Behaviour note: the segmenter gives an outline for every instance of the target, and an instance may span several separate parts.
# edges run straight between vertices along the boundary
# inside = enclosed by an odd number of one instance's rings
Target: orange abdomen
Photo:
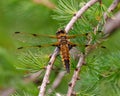
[[[70,71],[70,59],[69,48],[67,44],[63,44],[65,45],[61,45],[60,48],[60,52],[62,60],[67,72],[69,73]]]

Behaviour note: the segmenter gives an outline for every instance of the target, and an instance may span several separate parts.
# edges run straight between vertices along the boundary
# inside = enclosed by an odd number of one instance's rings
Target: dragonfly
[[[63,64],[68,74],[69,72],[70,74],[70,52],[69,52],[72,48],[78,46],[82,46],[78,44],[76,44],[70,41],[70,39],[76,38],[78,36],[84,36],[82,35],[87,36],[88,34],[89,33],[81,34],[73,35],[69,35],[64,31],[66,30],[60,30],[56,32],[56,36],[52,35],[37,34],[31,33],[30,35],[34,36],[35,37],[41,37],[39,36],[43,37],[47,37],[57,39],[57,42],[50,44],[39,45],[31,46],[25,46],[28,47],[39,47],[37,48],[52,46],[58,47],[60,51],[60,55],[62,59]],[[28,33],[20,32],[15,32],[15,34],[26,34]],[[17,49],[22,49],[25,47],[20,47]],[[86,44],[85,46],[87,46]]]

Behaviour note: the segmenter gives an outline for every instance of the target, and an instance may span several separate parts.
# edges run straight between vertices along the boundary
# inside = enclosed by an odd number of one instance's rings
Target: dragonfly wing
[[[87,36],[89,34],[87,33],[83,34],[79,34],[67,36],[68,39],[70,39],[83,36]]]
[[[45,37],[54,38],[58,38],[56,36],[52,35],[39,34],[31,33],[19,32],[15,32],[15,34],[22,34],[35,37]]]
[[[40,48],[45,47],[54,46],[58,47],[59,46],[59,42],[55,42],[57,43],[50,44],[38,45],[32,46],[28,46],[16,48],[19,49],[30,48],[31,47],[32,48],[36,47],[34,48]]]

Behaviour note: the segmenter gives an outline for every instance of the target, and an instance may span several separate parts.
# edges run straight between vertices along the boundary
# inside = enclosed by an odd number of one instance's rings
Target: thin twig
[[[56,57],[58,55],[59,51],[59,50],[60,49],[56,48],[53,53],[51,57],[47,67],[46,68],[46,72],[43,79],[42,83],[40,87],[39,96],[44,96],[45,94],[47,83],[48,83],[51,70]]]
[[[79,61],[73,75],[70,83],[69,82],[69,86],[67,96],[72,96],[73,90],[75,85],[78,78],[81,67],[84,63],[85,56],[83,55],[85,54],[81,54],[80,59],[79,57]]]
[[[119,3],[120,1],[120,0],[114,0],[113,2],[108,9],[107,12],[105,12],[103,16],[104,16],[104,20],[107,21],[108,17],[108,13],[112,12],[114,9],[115,11],[115,9]],[[95,26],[94,30],[95,35],[97,30],[99,26],[99,25],[101,22],[101,20],[96,27]],[[104,24],[103,23],[103,25],[104,25]]]
[[[114,0],[113,2],[108,9],[106,13],[105,11],[104,15],[104,19],[107,20],[108,18],[107,12],[108,14],[109,11],[109,13],[113,11],[117,6],[119,4],[120,0]]]
[[[65,28],[66,33],[70,32],[69,31],[73,26],[73,25],[81,16],[86,10],[98,1],[99,0],[91,0],[83,6],[76,14],[74,14],[73,18],[72,18]]]

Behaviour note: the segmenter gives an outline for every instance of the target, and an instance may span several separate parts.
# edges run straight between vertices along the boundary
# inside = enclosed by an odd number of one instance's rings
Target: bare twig
[[[41,4],[51,9],[54,9],[55,7],[55,5],[51,2],[48,0],[34,0],[32,1],[38,4]]]
[[[73,25],[81,16],[86,10],[98,1],[99,0],[91,0],[83,6],[75,15],[74,13],[74,16],[70,21],[65,28],[66,33],[70,32],[69,31],[73,26]]]
[[[85,57],[82,53],[79,59],[79,61],[77,65],[76,70],[75,70],[72,78],[70,84],[69,82],[69,86],[67,96],[72,96],[73,90],[75,85],[78,78],[78,77],[81,67],[84,63],[84,61]]]
[[[43,79],[42,83],[40,87],[39,96],[44,96],[45,94],[47,84],[49,80],[50,73],[52,68],[53,62],[54,64],[55,59],[59,52],[59,49],[57,47],[54,51],[54,52],[51,57],[47,67],[46,70],[46,72]]]
[[[114,0],[113,2],[108,9],[107,12],[104,13],[104,18],[106,21],[108,17],[107,13],[109,12],[109,13],[113,11],[117,6],[119,4],[120,0]]]
[[[120,1],[120,0],[114,0],[113,2],[108,9],[107,12],[106,12],[103,14],[105,22],[106,20],[107,22],[108,16],[107,14],[111,12],[116,8]],[[94,30],[95,35],[97,30],[99,26],[99,25],[101,22],[101,20],[96,27],[95,26]],[[103,25],[104,25],[104,24],[103,23]]]
[[[48,91],[49,94],[52,93],[54,89],[56,89],[61,82],[66,72],[67,71],[63,71],[59,72],[58,76],[56,78],[53,83],[51,87]]]
[[[105,37],[109,36],[111,33],[115,32],[116,29],[120,28],[120,10],[113,18],[107,21],[104,27],[104,31]]]

